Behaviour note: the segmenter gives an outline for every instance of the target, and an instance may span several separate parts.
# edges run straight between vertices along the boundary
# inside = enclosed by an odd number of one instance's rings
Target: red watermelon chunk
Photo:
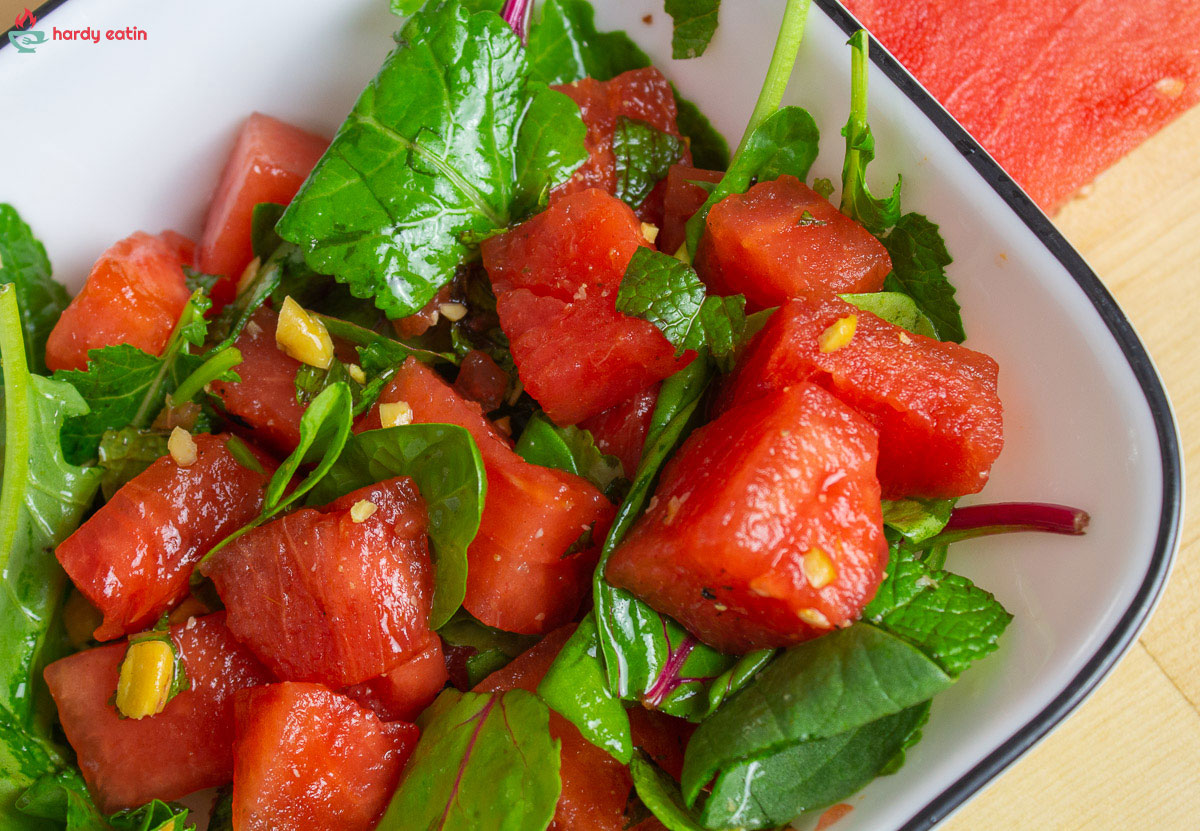
[[[449,680],[441,639],[431,632],[425,648],[384,675],[346,689],[344,693],[372,710],[384,721],[412,721],[431,704]]]
[[[468,551],[468,579],[464,607],[485,624],[508,631],[530,634],[544,633],[572,619],[589,590],[600,544],[616,509],[589,481],[569,473],[527,463],[512,450],[510,442],[499,434],[474,402],[465,401],[431,369],[410,357],[380,396],[380,403],[406,402],[411,406],[415,423],[451,423],[469,430],[480,449],[487,476],[487,494],[479,531]],[[356,429],[369,429],[380,425],[377,406],[363,419]]]
[[[251,115],[241,127],[233,150],[224,169],[208,211],[198,257],[200,271],[225,277],[214,286],[212,296],[219,305],[234,299],[238,279],[253,256],[251,241],[251,225],[254,205],[265,202],[288,204],[329,144],[328,140],[276,119],[256,112]]]
[[[711,208],[696,254],[696,269],[709,288],[720,295],[746,294],[748,311],[776,306],[795,296],[816,293],[863,293],[879,291],[891,267],[889,254],[871,234],[798,179],[785,175],[774,181],[759,183],[743,194],[733,194]]]
[[[482,245],[483,261],[497,296],[497,311],[524,386],[557,424],[573,424],[616,405],[688,364],[693,353],[677,359],[673,347],[652,324],[616,312],[615,297],[626,267],[639,246],[650,247],[633,212],[619,200],[593,188],[560,198],[546,211],[508,233],[489,239]]]
[[[612,584],[628,589],[657,610],[673,617],[704,642],[731,654],[797,643],[853,622],[874,594],[887,562],[887,544],[883,534],[879,484],[876,479],[877,433],[861,416],[816,385],[800,384],[742,403],[692,434],[664,470],[651,505],[610,559],[605,573]]]
[[[955,497],[977,492],[985,485],[991,467],[1003,447],[1002,405],[997,395],[997,364],[989,357],[959,345],[912,334],[836,298],[794,300],[779,309],[747,349],[722,393],[721,407],[735,406],[772,390],[808,380],[823,387],[866,417],[880,431],[878,475],[885,497]],[[850,315],[857,317],[853,337],[842,348],[822,353],[817,340],[836,321]]]
[[[245,690],[236,695],[236,736],[232,823],[238,831],[277,831],[281,829],[304,829],[308,831],[371,831],[381,817],[399,781],[402,768],[415,746],[420,733],[415,725],[402,722],[384,723],[372,712],[347,697],[316,684],[287,682]]]
[[[569,721],[551,710],[549,723],[551,736],[561,742],[561,766],[562,790],[549,831],[624,831],[628,828],[625,813],[633,785],[628,769],[603,750],[588,742]],[[684,748],[693,728],[687,722],[634,706],[629,712],[634,745],[648,753],[660,766],[677,778],[682,770]],[[556,630],[504,667],[488,676],[475,687],[476,692],[502,692],[519,688],[533,693],[575,628],[572,624]],[[631,827],[640,831],[651,831],[660,827],[653,818]]]
[[[670,168],[666,182],[664,216],[661,229],[656,242],[659,250],[673,255],[686,240],[686,224],[707,199],[709,191],[695,182],[718,183],[724,176],[723,172],[696,168],[683,164],[676,164]]]
[[[977,139],[1044,209],[1052,210],[1108,166],[1200,100],[1200,8],[1195,3],[1162,0],[1134,3],[1109,0],[1049,0],[1035,3],[979,4],[937,0],[897,3],[886,0],[849,0],[846,5]]]
[[[196,434],[197,460],[184,468],[168,455],[157,460],[120,490],[56,549],[56,557],[81,593],[103,614],[103,622],[95,632],[97,640],[109,640],[146,629],[187,595],[194,565],[215,544],[257,515],[262,505],[263,489],[275,466],[266,455],[253,450],[264,472],[253,471],[237,461],[227,448],[228,436]]]
[[[428,620],[433,590],[433,570],[428,552],[426,508],[411,478],[398,477],[352,492],[321,509],[304,508],[253,530],[217,552],[202,568],[227,606],[229,628],[282,680],[316,681],[339,689],[387,673],[426,647],[429,635]],[[365,499],[376,509],[358,522],[352,514],[352,507]]]
[[[243,361],[235,369],[241,380],[237,382],[214,381],[211,386],[213,393],[220,398],[225,411],[246,426],[249,435],[282,456],[294,450],[299,441],[299,424],[305,408],[296,399],[295,375],[303,365],[278,348],[275,339],[278,316],[274,310],[264,307],[257,310],[234,344],[241,353]]]
[[[192,266],[195,246],[190,240],[170,230],[156,236],[138,232],[108,248],[95,263],[82,289],[63,312],[48,337],[46,349],[46,365],[51,370],[67,369],[84,370],[88,362],[88,350],[121,344],[128,344],[158,356],[166,345],[191,294],[182,266]]]
[[[612,148],[613,135],[619,118],[624,117],[645,122],[665,133],[680,136],[676,122],[677,109],[673,91],[670,84],[657,68],[648,67],[625,72],[608,81],[600,81],[588,78],[553,88],[565,94],[578,104],[587,130],[585,142],[590,157],[567,182],[553,190],[551,200],[592,188],[598,188],[615,195],[617,182],[616,161]],[[661,221],[664,190],[658,189],[657,193],[652,192],[639,209],[639,218],[656,224]],[[685,150],[684,161],[691,163],[690,151]]]
[[[125,656],[126,643],[107,645],[71,655],[48,666],[44,673],[68,740],[77,754],[80,769],[98,806],[105,813],[137,807],[153,799],[174,800],[201,789],[222,785],[232,779],[234,734],[233,697],[237,690],[269,682],[272,676],[252,655],[235,641],[218,612],[171,628],[171,636],[181,655],[191,687],[171,700],[160,714],[139,720],[121,719],[110,701],[116,691],[120,666]]]
[[[602,452],[618,458],[627,477],[632,478],[640,462],[646,438],[658,396],[660,385],[656,384],[643,390],[624,402],[580,423],[581,428],[590,431],[598,447]]]

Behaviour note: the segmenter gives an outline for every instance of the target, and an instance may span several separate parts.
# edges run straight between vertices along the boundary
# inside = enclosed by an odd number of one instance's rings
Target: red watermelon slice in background
[[[1054,211],[1078,189],[1200,99],[1200,2],[1185,0],[1014,0],[1007,2],[975,2],[959,0],[843,0],[849,9],[915,76],[945,106],[1046,211]]]

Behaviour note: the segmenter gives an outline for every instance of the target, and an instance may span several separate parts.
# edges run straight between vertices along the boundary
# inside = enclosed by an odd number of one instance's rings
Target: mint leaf
[[[125,427],[118,430],[106,430],[102,435],[98,450],[98,467],[102,471],[101,488],[105,499],[111,499],[117,490],[168,452],[168,436],[162,432],[141,430],[131,427]]]
[[[403,475],[413,479],[426,504],[436,575],[434,597],[430,615],[430,626],[435,629],[449,621],[462,602],[466,592],[467,550],[478,531],[486,494],[486,474],[477,446],[467,430],[453,424],[412,424],[358,433],[348,440],[336,462],[308,497],[308,505],[323,505],[353,491],[381,481]]]
[[[0,284],[11,284],[15,286],[27,363],[33,373],[46,373],[44,360],[46,340],[70,299],[65,288],[51,277],[51,266],[43,246],[34,236],[28,225],[24,223],[15,208],[8,204],[0,203]]]
[[[745,328],[745,296],[708,296],[705,286],[692,267],[665,253],[642,247],[634,253],[619,287],[616,303],[617,310],[627,315],[648,321],[658,328],[680,355],[685,351],[707,349],[718,362],[727,362],[741,342]]]
[[[517,210],[537,204],[546,185],[565,181],[587,157],[581,116],[558,101],[561,94],[530,82],[532,72],[519,39],[499,17],[489,12],[471,14],[458,2],[433,3],[408,20],[397,38],[399,43],[365,91],[276,227],[281,237],[299,246],[312,270],[338,278],[359,298],[370,298],[391,318],[418,312],[453,275],[454,269],[475,255],[475,246],[463,240],[480,239],[522,218]]]
[[[658,182],[666,177],[670,167],[682,158],[685,147],[683,140],[673,135],[666,133],[643,121],[621,116],[617,120],[612,139],[612,151],[615,158],[616,196],[632,208],[637,209],[642,204]]]
[[[673,18],[672,57],[676,59],[688,59],[701,56],[705,51],[718,25],[718,12],[721,0],[665,0],[665,10]]]
[[[937,535],[945,526],[955,505],[956,499],[937,499],[908,498],[895,500],[882,500],[884,524],[902,534],[909,542],[916,543]]]
[[[96,806],[80,774],[72,767],[55,774],[42,777],[20,796],[17,804],[20,810],[29,816],[53,821],[67,831],[195,831],[195,824],[185,824],[190,810],[182,806],[155,800],[139,808],[120,811],[106,818]]]
[[[607,494],[619,487],[625,477],[620,459],[603,453],[596,445],[592,434],[575,426],[558,427],[541,413],[537,413],[529,420],[514,449],[525,461],[542,466],[563,470],[585,478],[599,490]]]
[[[948,280],[945,270],[952,260],[937,226],[921,214],[908,213],[901,216],[889,234],[880,240],[888,252],[892,262],[892,271],[885,280],[884,289],[888,291],[901,292],[911,297],[924,315],[931,321],[939,339],[960,343],[966,338],[958,302],[955,298],[955,288]]]
[[[55,710],[42,679],[43,666],[59,656],[62,641],[57,616],[67,578],[53,556],[54,548],[73,532],[93,501],[99,485],[100,471],[72,466],[63,456],[60,437],[65,419],[86,412],[86,405],[74,387],[29,372],[24,353],[24,330],[18,304],[18,288],[0,284],[0,364],[3,368],[3,385],[0,389],[0,600],[0,768],[6,773],[0,781],[0,827],[19,829],[36,826],[14,813],[13,799],[40,776],[57,771],[63,761],[50,735]]]
[[[421,737],[406,767],[402,781],[378,827],[378,831],[398,831],[412,829],[476,829],[480,831],[531,831],[549,826],[561,791],[560,743],[550,737],[548,708],[533,695],[521,689],[499,694],[444,692],[420,718]]]
[[[130,426],[141,429],[148,427],[167,402],[167,396],[204,363],[192,350],[204,343],[207,325],[204,315],[212,303],[202,293],[196,292],[186,304],[175,329],[161,355],[156,357],[126,343],[90,350],[87,370],[59,370],[54,373],[55,380],[69,383],[79,391],[89,408],[88,413],[68,419],[63,432],[63,448],[68,461],[78,464],[96,457],[105,430],[115,430]]]
[[[872,313],[884,320],[913,333],[935,338],[937,334],[932,322],[923,313],[912,298],[906,294],[892,291],[882,291],[872,293],[839,295],[841,299],[861,309]]]
[[[851,110],[849,118],[842,132],[846,139],[846,149],[842,178],[843,191],[839,209],[846,215],[857,221],[878,238],[900,219],[900,199],[902,180],[898,178],[891,194],[883,199],[872,196],[866,181],[866,168],[875,156],[875,143],[867,120],[867,86],[869,63],[867,57],[870,39],[865,30],[859,30],[850,39],[852,54],[852,67]]]
[[[706,201],[687,223],[687,250],[694,255],[704,228],[709,209],[728,196],[746,192],[754,181],[770,181],[785,175],[792,175],[803,181],[818,153],[819,132],[815,122],[808,112],[798,107],[784,107],[771,114],[745,140],[725,175],[712,191]]]

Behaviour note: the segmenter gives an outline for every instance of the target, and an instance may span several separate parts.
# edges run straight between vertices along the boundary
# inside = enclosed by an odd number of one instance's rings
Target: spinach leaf
[[[705,52],[717,28],[720,0],[665,0],[665,11],[673,18],[672,57],[677,60],[699,57]]]
[[[713,778],[737,764],[807,742],[833,737],[922,703],[949,686],[953,680],[937,664],[908,642],[871,625],[857,624],[788,649],[760,673],[755,682],[730,699],[697,729],[686,750],[682,780],[683,792],[688,804],[694,805],[702,788]]]
[[[960,343],[966,338],[959,306],[955,298],[955,289],[946,276],[945,269],[953,261],[936,225],[920,214],[908,213],[900,217],[890,234],[880,240],[891,257],[893,271],[885,279],[884,290],[904,293],[912,297],[920,311],[931,320],[939,339]]]
[[[731,369],[734,354],[743,341],[745,326],[745,299],[744,295],[708,296],[706,287],[692,267],[668,254],[643,247],[636,250],[627,267],[618,290],[616,309],[624,314],[651,322],[675,346],[677,356],[688,350],[707,350],[724,370]]]
[[[561,789],[560,766],[560,743],[550,737],[548,708],[533,695],[521,689],[492,694],[462,693],[447,689],[421,717],[422,735],[405,769],[405,775],[378,827],[379,831],[399,831],[403,829],[474,829],[478,831],[544,831],[553,817]]]
[[[251,242],[253,254],[264,262],[284,243],[276,231],[276,226],[286,209],[286,205],[268,202],[255,204],[252,212],[251,229]]]
[[[448,646],[470,651],[465,661],[466,678],[451,678],[452,682],[467,689],[473,688],[493,672],[504,667],[514,659],[537,643],[540,637],[507,632],[488,626],[477,620],[463,609],[459,609],[448,622],[438,628],[438,634]]]
[[[529,420],[514,449],[527,462],[572,473],[586,479],[603,493],[610,494],[624,483],[624,475],[621,463],[616,457],[605,454],[597,447],[591,433],[572,425],[564,427],[556,426],[543,413],[538,413]]]
[[[933,567],[922,558],[920,550],[901,541],[890,545],[887,576],[863,614],[863,618],[914,645],[950,675],[956,677],[972,664],[995,650],[999,639],[1012,617],[991,593],[979,588],[966,578]]]
[[[99,488],[100,470],[69,465],[62,454],[61,435],[65,419],[86,412],[86,405],[72,386],[29,373],[24,353],[24,334],[15,285],[0,285],[0,365],[3,369],[0,447],[4,464],[0,473],[0,645],[0,771],[0,825],[22,828],[30,824],[14,816],[11,805],[18,793],[42,775],[56,771],[62,760],[49,735],[54,708],[42,679],[43,666],[60,654],[62,639],[58,616],[66,577],[52,554],[55,547],[74,531]]]
[[[841,212],[856,220],[875,236],[880,237],[899,220],[902,179],[898,178],[891,194],[885,198],[877,198],[872,195],[866,181],[866,167],[874,159],[875,143],[867,119],[868,52],[869,38],[865,30],[859,30],[850,39],[852,54],[852,66],[851,109],[849,118],[842,132],[846,139],[846,152],[843,166],[842,183],[843,189],[840,206]]]
[[[705,831],[705,826],[699,823],[684,803],[677,783],[648,757],[640,751],[633,757],[629,768],[637,795],[654,816],[670,831]]]
[[[278,467],[265,488],[263,505],[258,517],[223,539],[198,562],[192,578],[193,585],[201,581],[203,567],[215,554],[231,542],[280,514],[317,486],[325,477],[337,461],[351,433],[352,421],[352,400],[349,388],[344,384],[334,384],[324,389],[311,403],[302,415],[299,426],[300,439],[297,447]],[[301,467],[315,463],[315,467],[297,484],[291,487]]]
[[[45,373],[46,369],[44,362],[46,339],[69,302],[67,290],[52,278],[50,263],[44,248],[12,205],[0,203],[0,284],[14,284],[20,311],[25,354],[30,372]]]
[[[938,534],[948,522],[956,500],[952,499],[935,499],[908,498],[904,499],[882,501],[884,524],[900,533],[911,543],[921,542]]]
[[[933,338],[938,336],[931,321],[925,316],[912,298],[903,292],[881,291],[872,293],[839,295],[841,299],[888,322],[914,333]]]
[[[429,530],[436,568],[436,585],[430,617],[430,627],[435,629],[446,623],[460,606],[465,595],[467,571],[467,549],[477,533],[486,495],[486,476],[479,450],[468,431],[455,425],[433,424],[412,424],[361,433],[352,437],[326,476],[309,495],[308,505],[322,505],[347,493],[396,476],[411,476],[426,503],[429,516]]]
[[[102,472],[100,483],[105,500],[111,499],[117,490],[168,452],[168,436],[165,432],[140,430],[132,427],[126,427],[119,430],[105,430],[100,442],[98,467]]]
[[[670,133],[666,133],[643,121],[620,115],[617,120],[612,137],[612,151],[615,158],[616,196],[633,209],[640,207],[657,183],[666,177],[670,167],[681,159],[685,148],[684,141]]]
[[[772,828],[789,823],[803,814],[819,811],[854,794],[877,776],[901,752],[910,735],[924,723],[930,704],[926,701],[851,730],[826,738],[800,742],[779,751],[733,764],[718,775],[701,814],[702,823],[709,828]]]
[[[687,249],[694,255],[704,228],[709,209],[728,196],[746,192],[754,181],[770,181],[785,175],[792,175],[803,181],[818,153],[819,131],[811,115],[800,107],[785,107],[774,112],[745,138],[726,174],[710,193],[706,201],[687,223]]]
[[[630,722],[621,700],[610,691],[599,649],[599,641],[594,615],[589,612],[562,648],[538,687],[537,693],[547,705],[575,725],[589,742],[606,751],[622,764],[629,764],[633,751]]]
[[[391,318],[418,312],[475,252],[463,238],[481,238],[522,218],[516,208],[538,204],[544,184],[565,181],[586,158],[585,131],[578,109],[546,100],[563,94],[530,82],[531,70],[519,39],[499,17],[490,13],[471,14],[455,1],[430,4],[405,24],[394,49],[277,225],[279,236],[300,246],[310,267],[346,283],[357,297],[370,298]],[[526,115],[532,112],[553,122],[537,122]],[[538,152],[537,158],[521,158],[527,152]]]
[[[130,426],[141,429],[148,427],[167,402],[169,397],[204,361],[192,351],[204,344],[207,328],[204,316],[212,302],[200,292],[195,292],[186,304],[177,324],[161,355],[156,357],[128,344],[122,344],[89,350],[89,364],[87,370],[59,370],[53,374],[54,380],[67,382],[77,389],[89,407],[89,412],[68,419],[63,431],[63,448],[68,461],[79,464],[96,457],[104,432]]]

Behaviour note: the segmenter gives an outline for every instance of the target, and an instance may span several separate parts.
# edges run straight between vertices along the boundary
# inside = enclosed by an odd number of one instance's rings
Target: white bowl
[[[905,205],[939,222],[955,261],[951,269],[972,347],[995,356],[1002,367],[1000,393],[1006,407],[1007,446],[981,500],[1043,500],[1084,507],[1094,520],[1083,539],[1033,535],[991,538],[955,546],[949,566],[995,592],[1016,617],[997,652],[937,699],[925,738],[898,774],[878,780],[865,790],[837,831],[932,828],[1048,733],[1090,694],[1130,646],[1163,588],[1177,543],[1182,497],[1179,444],[1169,404],[1153,365],[1122,312],[1082,259],[1004,172],[888,54],[872,43],[871,119],[880,156],[870,169],[879,190],[903,172]],[[330,135],[390,48],[394,25],[385,0],[345,0],[337,3],[219,0],[196,4],[173,0],[77,0],[39,8],[40,30],[138,26],[148,33],[144,43],[47,41],[31,55],[0,47],[0,200],[14,203],[46,243],[60,279],[77,288],[95,256],[130,231],[172,228],[197,236],[208,198],[239,122],[255,108]],[[758,92],[783,4],[777,0],[739,0],[721,9],[721,28],[702,60],[669,61],[669,23],[660,0],[597,0],[601,28],[625,28],[735,144]],[[849,83],[847,37],[858,25],[834,0],[816,0],[788,100],[811,110],[825,135],[815,174],[839,179]]]

